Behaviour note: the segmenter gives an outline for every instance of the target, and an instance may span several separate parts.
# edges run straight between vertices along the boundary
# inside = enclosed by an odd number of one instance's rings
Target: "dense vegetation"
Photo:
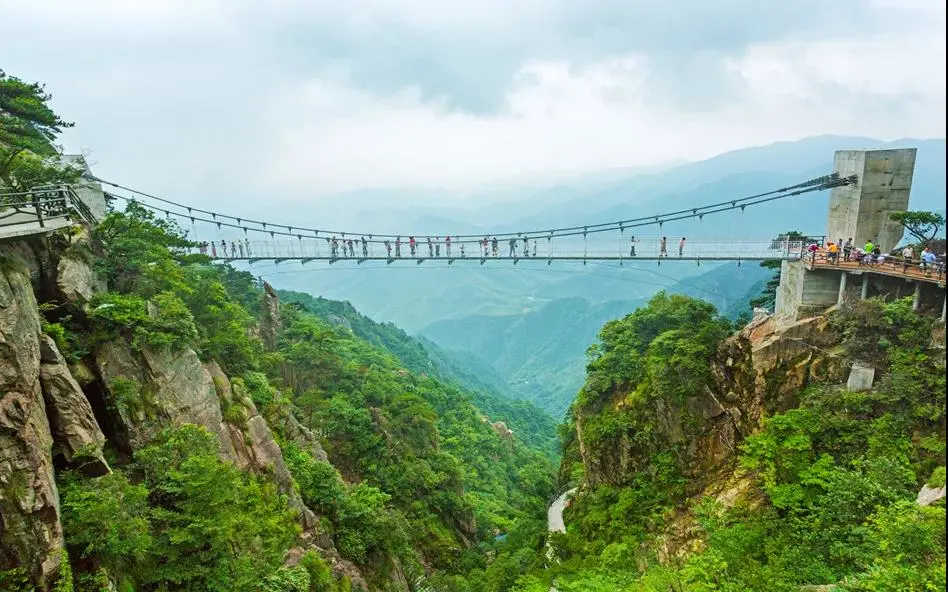
[[[337,549],[379,584],[385,581],[397,557],[410,577],[424,576],[426,565],[435,584],[445,577],[489,582],[486,555],[499,535],[542,518],[546,497],[553,487],[549,455],[530,450],[515,438],[501,438],[460,387],[407,370],[395,355],[364,340],[342,325],[331,325],[299,303],[281,306],[281,325],[275,350],[267,351],[252,331],[262,291],[254,277],[225,266],[212,266],[203,256],[186,254],[187,240],[174,224],[133,203],[123,212],[112,212],[93,232],[97,264],[112,290],[93,299],[87,327],[70,318],[46,325],[90,351],[103,341],[123,336],[136,348],[194,349],[206,360],[216,359],[277,432],[289,413],[321,438],[331,465],[291,442],[280,440],[304,502],[319,514]],[[279,573],[283,553],[294,544],[298,529],[285,501],[265,479],[253,478],[218,460],[212,435],[188,426],[168,432],[125,464],[116,456],[114,475],[90,480],[75,472],[62,475],[64,519],[68,544],[79,583],[103,570],[136,589],[253,589],[254,584]],[[225,421],[246,422],[246,405],[224,408]],[[315,583],[326,566],[311,556],[308,577]],[[542,422],[532,435],[542,445]]]
[[[943,351],[932,347],[932,320],[912,312],[910,302],[865,301],[830,316],[845,357],[870,362],[883,377],[869,392],[850,392],[836,384],[816,384],[799,395],[799,406],[765,419],[762,430],[743,442],[731,478],[732,487],[742,483],[746,488],[735,504],[721,505],[709,497],[686,498],[678,450],[652,441],[658,427],[641,400],[691,393],[706,377],[710,350],[723,335],[713,314],[700,303],[663,295],[625,319],[608,324],[592,354],[587,383],[576,404],[576,413],[600,406],[582,427],[587,447],[598,437],[613,438],[624,431],[634,434],[632,455],[648,460],[622,483],[588,487],[567,512],[568,534],[553,538],[561,564],[522,578],[518,592],[546,592],[554,579],[559,591],[673,590],[678,591],[794,591],[806,584],[837,584],[840,591],[941,590],[945,588],[945,505],[918,506],[915,495],[923,484],[945,484],[945,377]],[[696,546],[659,562],[662,535],[670,520],[685,515],[694,518]],[[585,477],[571,438],[563,460],[575,479]],[[623,393],[623,405],[615,405],[617,393]]]

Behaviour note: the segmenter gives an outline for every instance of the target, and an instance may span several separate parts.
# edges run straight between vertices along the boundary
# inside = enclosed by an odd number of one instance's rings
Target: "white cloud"
[[[908,38],[885,36],[860,40],[832,40],[807,44],[792,42],[753,46],[728,65],[740,90],[737,100],[715,112],[681,113],[643,99],[651,73],[647,56],[624,56],[579,67],[565,62],[533,62],[524,66],[506,91],[506,110],[496,115],[479,115],[447,110],[443,101],[425,101],[411,89],[384,97],[355,87],[343,76],[318,77],[274,99],[271,109],[276,113],[294,113],[294,119],[274,135],[266,170],[268,182],[333,190],[400,185],[463,185],[515,175],[590,170],[610,167],[655,164],[677,158],[697,159],[744,146],[827,133],[881,137],[942,137],[945,132],[945,40],[936,36]],[[919,60],[927,54],[935,63]]]
[[[12,49],[2,65],[9,73],[47,82],[59,111],[79,125],[63,137],[69,149],[91,148],[99,172],[142,187],[199,201],[232,199],[277,187],[287,195],[313,195],[369,187],[418,186],[464,187],[505,178],[651,164],[681,158],[697,159],[735,148],[826,133],[865,135],[887,138],[945,136],[945,5],[937,0],[871,0],[878,17],[871,33],[843,22],[799,32],[765,23],[773,37],[736,47],[718,29],[686,52],[695,63],[722,63],[720,78],[694,79],[694,70],[676,71],[666,52],[673,41],[663,40],[659,51],[635,40],[663,36],[649,27],[664,22],[683,31],[700,29],[703,20],[682,24],[696,16],[669,3],[641,8],[640,28],[620,34],[630,42],[614,46],[608,19],[627,4],[609,1],[437,2],[433,0],[355,0],[348,2],[277,0],[268,4],[217,0],[154,0],[150,2],[38,0],[23,2],[0,0],[0,35]],[[459,98],[431,83],[423,58],[437,59],[438,47],[450,47],[443,69],[476,86],[500,51],[514,73],[497,76],[500,109],[478,112],[458,108]],[[361,59],[393,56],[371,67],[399,70],[385,89],[352,74]],[[701,18],[739,29],[746,1],[728,0]],[[688,111],[660,98],[668,88],[693,100]],[[710,82],[726,86],[728,101],[702,100],[719,92]],[[566,32],[573,20],[583,20],[578,33]],[[421,38],[425,43],[399,54]]]

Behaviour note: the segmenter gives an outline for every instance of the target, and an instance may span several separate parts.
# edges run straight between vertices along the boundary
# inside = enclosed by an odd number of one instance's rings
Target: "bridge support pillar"
[[[845,298],[845,294],[848,274],[843,270],[840,275],[839,290],[838,294],[837,305],[841,306],[844,302]]]
[[[912,307],[913,311],[918,311],[919,307],[920,307],[922,286],[922,282],[916,281],[913,296],[913,300]]]
[[[863,300],[867,299],[868,295],[869,287],[869,273],[863,273],[862,278],[862,284],[861,288],[860,299]]]

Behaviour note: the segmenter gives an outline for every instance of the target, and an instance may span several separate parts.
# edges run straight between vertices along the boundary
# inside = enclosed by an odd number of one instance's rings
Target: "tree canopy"
[[[941,229],[945,226],[945,218],[942,214],[926,211],[899,211],[891,214],[890,219],[899,223],[914,237],[924,244],[933,240]]]
[[[76,169],[49,158],[58,156],[61,152],[55,141],[62,130],[74,125],[60,118],[49,105],[51,98],[42,84],[25,82],[0,70],[0,183],[12,189],[21,190],[35,184],[64,181],[75,177]]]

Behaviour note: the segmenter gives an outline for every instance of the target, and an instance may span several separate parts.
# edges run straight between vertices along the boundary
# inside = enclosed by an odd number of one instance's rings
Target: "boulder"
[[[46,415],[40,379],[40,319],[30,279],[31,261],[15,249],[4,248],[0,255],[0,570],[23,566],[27,567],[34,583],[41,587],[49,585],[59,571],[63,534],[59,519],[59,505],[51,453],[53,441]]]
[[[63,357],[50,337],[43,334],[40,344],[41,350],[41,362],[39,373],[46,410],[54,442],[67,461],[73,461],[78,452],[83,455],[83,469],[93,475],[101,475],[111,471],[102,455],[102,448],[105,442],[105,438],[95,418],[90,404],[77,382],[72,376]]]
[[[926,484],[922,488],[919,492],[916,501],[917,504],[921,506],[928,506],[946,497],[946,488],[944,485],[940,487],[932,487]]]
[[[97,275],[90,264],[77,256],[66,254],[59,259],[56,270],[56,288],[59,295],[67,302],[73,305],[79,311],[95,294],[106,291],[105,282]]]

